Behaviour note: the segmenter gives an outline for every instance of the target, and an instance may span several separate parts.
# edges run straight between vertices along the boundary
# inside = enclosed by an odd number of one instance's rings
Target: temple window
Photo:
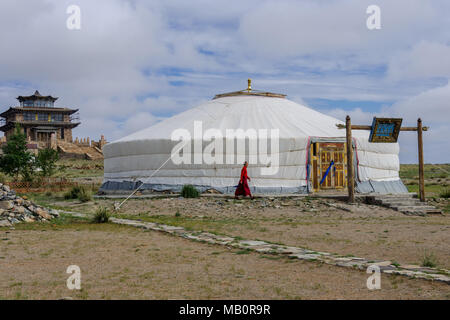
[[[61,114],[52,114],[51,117],[51,121],[54,121],[59,122],[63,121],[63,115]]]
[[[25,112],[23,115],[24,121],[31,121],[35,120],[35,114],[30,112]]]

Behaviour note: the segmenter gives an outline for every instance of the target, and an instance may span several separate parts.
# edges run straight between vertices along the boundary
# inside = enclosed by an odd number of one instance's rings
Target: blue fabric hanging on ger
[[[334,164],[334,160],[332,160],[323,177],[321,181],[320,182],[320,186],[323,183],[329,173],[331,168]]]

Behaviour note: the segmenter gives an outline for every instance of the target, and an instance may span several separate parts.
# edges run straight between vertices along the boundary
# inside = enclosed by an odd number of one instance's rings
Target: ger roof
[[[154,125],[118,140],[116,142],[130,141],[135,140],[170,139],[173,132],[177,129],[186,129],[193,135],[195,121],[201,121],[203,133],[208,129],[219,129],[224,137],[227,129],[241,129],[245,130],[252,129],[279,129],[279,136],[285,138],[314,136],[319,137],[345,137],[345,130],[339,130],[335,125],[344,122],[284,98],[267,97],[252,95],[242,95],[217,98],[162,121]]]
[[[257,130],[262,129],[279,129],[279,138],[318,137],[345,137],[345,130],[339,130],[335,124],[343,124],[342,121],[287,99],[286,95],[282,94],[253,90],[249,78],[248,89],[216,95],[212,100],[162,121],[154,125],[113,142],[121,142],[139,140],[170,139],[173,132],[178,129],[187,129],[194,139],[194,125],[195,121],[201,121],[203,133],[209,129],[218,129],[225,138],[227,129],[235,130],[240,129],[246,130],[251,129]],[[356,131],[355,136],[360,135]]]

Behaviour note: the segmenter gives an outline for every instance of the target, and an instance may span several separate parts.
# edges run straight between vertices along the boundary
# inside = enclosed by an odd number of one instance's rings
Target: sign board
[[[369,142],[380,143],[393,143],[397,142],[398,137],[401,126],[402,120],[401,118],[378,118],[374,117],[370,134],[369,138]]]

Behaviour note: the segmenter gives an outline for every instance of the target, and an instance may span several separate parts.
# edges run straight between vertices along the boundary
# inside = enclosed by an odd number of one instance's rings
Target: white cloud
[[[435,163],[450,162],[449,146],[448,137],[450,137],[450,107],[449,103],[450,99],[450,82],[445,86],[429,90],[418,95],[397,103],[393,105],[390,109],[393,115],[398,115],[404,118],[405,123],[411,125],[415,126],[419,117],[422,119],[424,126],[430,126],[430,130],[423,133],[424,145],[424,157],[425,161]],[[417,134],[409,134],[409,137],[405,132],[400,139],[401,151],[401,160],[408,163],[417,162]]]
[[[391,108],[392,113],[398,115],[402,115],[409,121],[414,121],[420,117],[425,121],[439,125],[444,125],[448,126],[450,123],[450,83],[447,83],[447,85],[426,91],[418,95],[396,103]]]
[[[450,45],[433,42],[421,41],[414,46],[411,50],[407,50],[400,52],[392,57],[389,62],[389,69],[388,77],[393,80],[408,79],[419,79],[437,77],[441,77],[450,78],[450,59],[446,57],[450,57]]]
[[[349,110],[338,109],[336,108],[337,109],[327,110],[319,110],[331,116],[341,120],[341,121],[345,121],[346,116],[349,115],[353,124],[359,124],[370,125],[374,116],[374,114],[369,112],[365,112],[360,108]]]
[[[123,134],[127,135],[145,128],[149,127],[154,124],[159,120],[151,114],[149,113],[141,112],[132,116],[126,120],[123,126]]]

